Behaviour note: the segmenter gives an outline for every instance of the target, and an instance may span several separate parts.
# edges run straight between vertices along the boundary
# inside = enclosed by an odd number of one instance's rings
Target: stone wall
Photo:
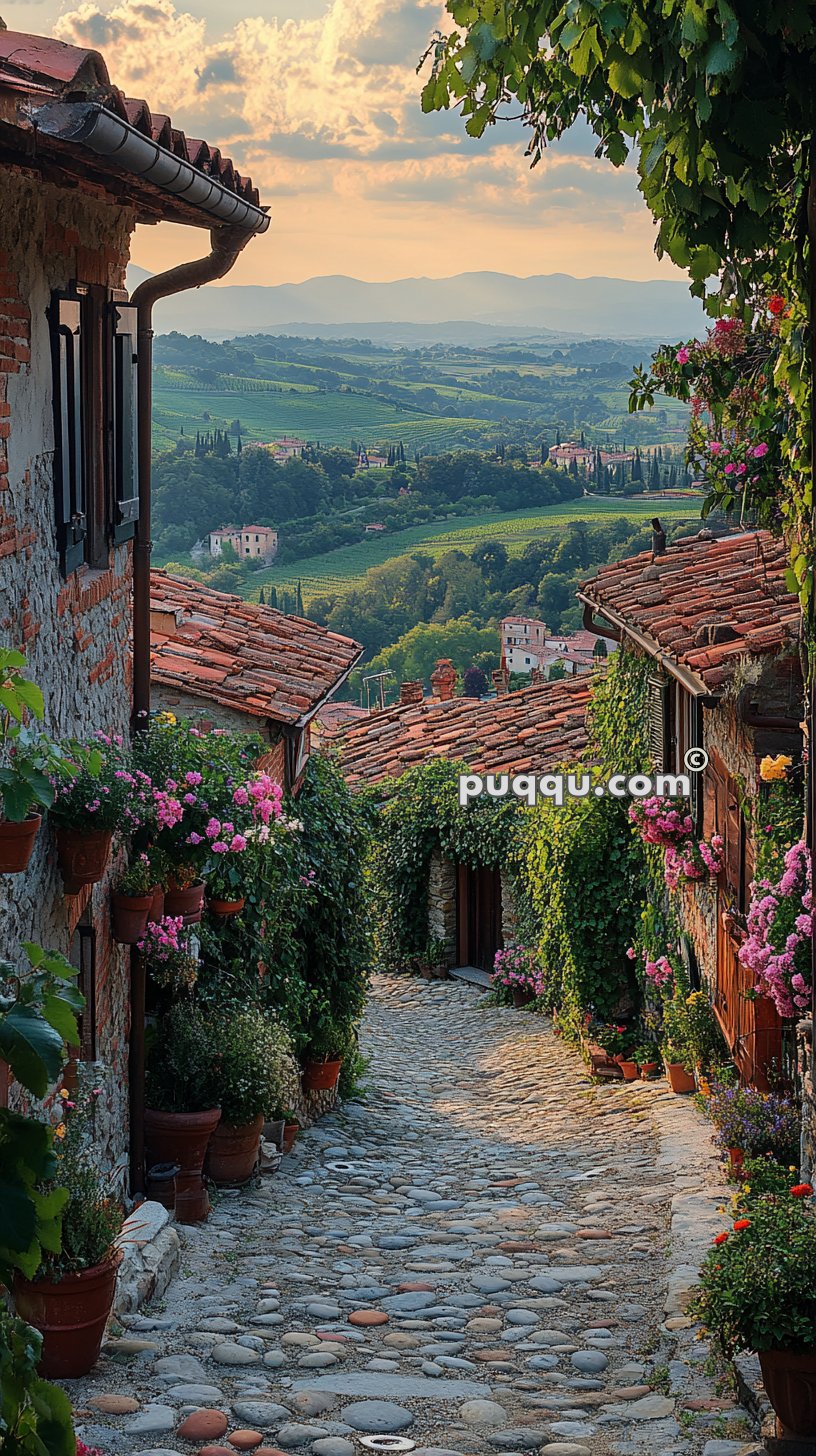
[[[77,282],[122,288],[134,216],[97,187],[80,183],[68,192],[21,169],[4,167],[0,236],[0,643],[23,650],[46,699],[46,729],[52,734],[86,737],[98,730],[126,734],[130,711],[130,544],[111,549],[102,570],[82,569],[66,580],[59,573],[54,511],[51,347],[47,314],[51,292]],[[109,939],[107,881],[77,896],[66,898],[57,866],[53,835],[46,824],[40,835],[29,870],[23,875],[0,878],[0,953],[17,963],[21,940],[33,940],[76,958],[76,928],[81,919],[96,929],[96,1040],[98,1064],[89,1075],[104,1091],[97,1104],[97,1140],[111,1166],[124,1163],[128,1138],[128,1094],[129,966],[127,954]]]
[[[456,866],[435,851],[430,862],[428,893],[428,921],[429,937],[445,942],[447,950],[447,964],[452,967],[456,962],[457,939],[456,898]]]

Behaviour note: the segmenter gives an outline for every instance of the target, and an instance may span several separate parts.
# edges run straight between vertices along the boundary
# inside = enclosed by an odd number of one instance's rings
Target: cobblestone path
[[[705,1125],[692,1107],[661,1084],[592,1085],[578,1056],[554,1037],[547,1021],[524,1012],[484,1007],[471,986],[381,978],[374,986],[362,1047],[371,1060],[365,1100],[348,1105],[304,1135],[278,1172],[239,1194],[220,1196],[207,1226],[184,1231],[184,1267],[160,1305],[126,1318],[127,1328],[109,1341],[94,1377],[70,1386],[83,1439],[121,1456],[163,1456],[169,1452],[301,1451],[318,1456],[361,1456],[378,1435],[381,1450],[415,1450],[418,1456],[485,1456],[491,1452],[561,1456],[736,1456],[750,1437],[742,1412],[716,1395],[683,1310],[683,1296],[717,1219],[718,1176]]]

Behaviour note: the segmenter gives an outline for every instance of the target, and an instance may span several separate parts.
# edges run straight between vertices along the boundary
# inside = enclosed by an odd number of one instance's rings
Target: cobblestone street
[[[415,1450],[419,1456],[484,1456],[491,1451],[572,1456],[732,1455],[750,1441],[744,1413],[718,1395],[683,1311],[684,1294],[719,1218],[715,1207],[723,1195],[706,1125],[687,1099],[672,1096],[665,1083],[593,1085],[578,1055],[555,1037],[548,1022],[525,1012],[483,1007],[477,989],[454,983],[380,978],[374,986],[362,1044],[370,1062],[366,1095],[304,1133],[278,1172],[243,1192],[219,1196],[208,1225],[183,1231],[184,1267],[161,1303],[132,1316],[107,1345],[94,1377],[71,1385],[80,1436],[110,1454],[156,1456],[167,1452],[304,1451],[319,1456],[362,1456],[361,1438],[391,1436],[378,1449]]]

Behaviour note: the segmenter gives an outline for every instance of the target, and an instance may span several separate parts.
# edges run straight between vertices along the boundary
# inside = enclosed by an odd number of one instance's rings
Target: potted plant
[[[700,1319],[728,1357],[747,1349],[758,1354],[765,1389],[779,1421],[778,1435],[788,1439],[812,1437],[816,1424],[816,1220],[811,1184],[793,1184],[784,1195],[764,1195],[752,1201],[744,1217],[737,1218],[730,1228],[717,1235],[701,1270],[699,1293],[689,1310],[693,1318]]]
[[[151,875],[152,897],[148,917],[148,923],[157,923],[165,916],[165,897],[170,874],[170,863],[165,850],[155,843],[150,843],[143,852],[147,855],[151,868]]]
[[[41,1373],[47,1378],[76,1378],[87,1374],[96,1363],[113,1302],[117,1272],[123,1253],[115,1245],[123,1225],[123,1209],[109,1194],[93,1160],[93,1110],[99,1093],[97,1088],[74,1096],[64,1087],[56,1098],[61,1120],[55,1128],[56,1171],[46,1190],[67,1189],[67,1202],[63,1206],[60,1251],[47,1253],[33,1278],[28,1279],[18,1272],[12,1285],[16,1312],[42,1334]]]
[[[544,979],[536,964],[534,953],[529,948],[517,944],[498,950],[495,955],[491,983],[492,987],[497,990],[503,1002],[519,1008],[529,1005],[544,992]]]
[[[41,690],[21,672],[26,660],[22,654],[9,649],[0,649],[0,803],[0,874],[24,872],[29,862],[42,821],[42,810],[50,808],[55,794],[51,780],[60,760],[59,750],[48,739],[32,730],[27,723],[28,717],[40,722],[45,714]]]
[[[137,944],[145,933],[154,898],[154,872],[147,853],[137,855],[129,866],[119,877],[111,892],[111,916],[113,937],[119,944],[132,945]]]
[[[206,1219],[210,1205],[202,1172],[208,1143],[221,1115],[213,1085],[218,1065],[218,1040],[203,1013],[189,999],[175,1002],[152,1029],[146,1067],[146,1089],[145,1136],[148,1167],[157,1164],[177,1164],[180,1170],[176,1179],[176,1215],[180,1222],[194,1223]]]
[[[645,1067],[651,1067],[656,1070],[656,1063],[654,1059],[655,1049],[651,1043],[644,1042],[637,1045],[632,1049],[631,1057],[637,1069],[639,1075],[641,1075]]]
[[[800,1108],[794,1097],[780,1093],[765,1094],[749,1087],[712,1083],[710,1096],[705,1100],[705,1110],[716,1128],[716,1140],[733,1167],[739,1172],[744,1159],[770,1155],[785,1167],[798,1161],[801,1124]]]
[[[255,1169],[264,1122],[286,1094],[297,1088],[298,1070],[287,1031],[277,1020],[259,1007],[250,1007],[225,1021],[218,1030],[219,1061],[213,1084],[221,1109],[221,1118],[213,1134],[208,1150],[206,1170],[216,1184],[239,1184],[248,1181]]]
[[[207,885],[207,897],[210,911],[221,918],[232,918],[240,913],[245,904],[244,881],[241,859],[249,843],[244,835],[235,832],[231,837],[217,840],[211,844],[212,856],[208,861],[204,872]]]
[[[190,946],[189,934],[181,917],[164,916],[159,922],[147,922],[142,936],[138,943],[138,948],[144,957],[148,974],[155,985],[174,996],[189,992],[196,983],[199,970],[199,959]]]
[[[304,1056],[302,1079],[303,1090],[307,1092],[326,1091],[336,1088],[339,1078],[342,1062],[343,1048],[347,1039],[346,1031],[329,1015],[324,1015],[314,1026],[310,1033]]]
[[[687,1094],[697,1090],[693,1074],[693,1054],[689,1044],[689,1020],[686,999],[679,983],[675,981],[673,993],[665,1002],[663,1008],[662,1041],[662,1053],[666,1076],[673,1091],[677,1094]]]
[[[628,1053],[617,1059],[622,1073],[624,1081],[633,1081],[637,1079],[639,1074],[639,1069],[637,1060],[634,1052],[630,1050]]]
[[[122,753],[116,744],[104,735],[97,735],[97,741],[90,745],[71,745],[66,752],[67,771],[62,774],[49,816],[56,827],[58,857],[67,894],[76,894],[81,889],[102,879],[108,863],[114,832],[125,824],[130,795]]]
[[[181,918],[186,925],[199,923],[202,917],[206,885],[195,862],[186,861],[172,863],[168,873],[167,886],[164,893],[164,912],[167,917]]]
[[[284,1124],[283,1133],[283,1141],[282,1150],[284,1154],[290,1153],[299,1134],[300,1130],[300,1124],[295,1113],[289,1110],[283,1113]]]

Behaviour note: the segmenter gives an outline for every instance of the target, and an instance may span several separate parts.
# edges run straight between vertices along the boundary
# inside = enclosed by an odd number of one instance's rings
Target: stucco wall
[[[32,674],[46,696],[46,729],[54,735],[88,736],[98,729],[126,734],[130,710],[129,622],[131,581],[130,544],[111,549],[106,569],[79,572],[66,581],[59,575],[53,500],[52,367],[47,309],[52,291],[78,281],[122,288],[134,215],[89,185],[63,190],[19,170],[4,167],[0,235],[0,642],[25,651]],[[128,959],[109,937],[106,882],[77,897],[65,897],[50,829],[41,831],[30,868],[24,875],[0,877],[0,953],[16,961],[22,940],[34,940],[70,955],[77,921],[89,908],[97,932],[96,1021],[99,1065],[92,1078],[104,1090],[98,1104],[97,1138],[111,1165],[124,1159],[127,1146]]]

